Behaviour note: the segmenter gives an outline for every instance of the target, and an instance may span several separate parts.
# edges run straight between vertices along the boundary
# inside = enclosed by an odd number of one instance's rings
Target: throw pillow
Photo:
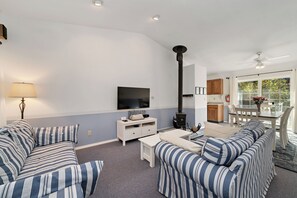
[[[8,131],[1,130],[0,141],[0,185],[3,184],[14,181],[23,167],[25,160],[25,158],[22,152],[16,144],[12,139]]]
[[[265,130],[265,125],[260,121],[254,120],[250,120],[250,121],[246,123],[243,127],[241,131],[250,131],[252,134],[255,142],[258,139],[264,134]]]
[[[78,134],[79,124],[75,124],[77,125],[62,126],[56,127],[46,127],[34,128],[35,132],[36,140],[36,145],[38,146],[42,146],[50,144],[57,143],[63,141],[73,141],[71,142],[77,143],[78,141]]]
[[[202,148],[201,154],[203,159],[207,160],[211,163],[218,165],[221,165],[230,166],[235,159],[251,146],[254,142],[254,140],[252,134],[248,133],[238,133],[228,139],[217,138],[208,138],[205,144]]]
[[[17,120],[19,121],[15,121],[10,124],[7,125],[3,128],[7,129],[13,139],[17,145],[22,151],[26,159],[29,155],[30,155],[35,145],[35,142],[33,134],[33,129],[29,123],[27,121],[23,120]]]

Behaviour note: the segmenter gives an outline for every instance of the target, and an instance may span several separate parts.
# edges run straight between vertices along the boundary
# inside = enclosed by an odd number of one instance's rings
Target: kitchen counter
[[[207,105],[224,105],[224,103],[222,102],[208,102]]]

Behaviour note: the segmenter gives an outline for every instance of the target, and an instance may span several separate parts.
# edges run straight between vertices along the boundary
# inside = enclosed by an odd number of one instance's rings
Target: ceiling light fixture
[[[98,7],[101,7],[103,5],[103,1],[99,0],[93,0],[93,4]]]
[[[156,15],[151,18],[155,21],[159,21],[160,19],[160,15]]]
[[[265,66],[259,59],[257,62],[256,69],[263,69]]]

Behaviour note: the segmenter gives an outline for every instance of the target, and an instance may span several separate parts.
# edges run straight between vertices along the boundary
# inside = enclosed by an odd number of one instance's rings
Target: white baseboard
[[[75,150],[79,150],[92,147],[105,144],[118,141],[120,140],[116,139],[110,139],[112,140],[108,140],[95,143],[85,145],[81,146],[75,147]],[[174,127],[166,127],[164,128],[159,129],[156,131],[170,129]]]
[[[95,143],[85,145],[81,146],[75,147],[75,150],[79,150],[87,148],[96,146],[105,144],[118,141],[118,139],[111,139],[113,140],[108,140]]]

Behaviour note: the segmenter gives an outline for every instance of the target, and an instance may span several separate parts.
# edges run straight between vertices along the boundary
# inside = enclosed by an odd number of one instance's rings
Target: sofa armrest
[[[184,150],[167,142],[161,141],[156,147],[155,152],[156,156],[161,160],[161,166],[164,162],[169,170],[171,168],[191,179],[198,184],[212,192],[219,197],[235,197],[236,181],[236,174],[229,170],[228,167],[216,165],[208,162],[206,160],[202,159],[200,155],[190,152]],[[168,170],[169,174],[173,171]]]
[[[87,197],[93,193],[96,187],[97,182],[101,171],[103,166],[103,161],[92,161],[83,164],[62,169],[52,172],[45,174],[30,177],[12,182],[6,184],[0,185],[0,198],[14,198],[37,197],[42,197],[66,188],[76,184],[80,184],[83,191],[84,197]]]
[[[79,124],[75,124],[77,125],[62,126],[56,127],[40,127],[34,128],[34,132],[36,142],[36,146],[42,146],[50,144],[52,144],[64,141],[70,141],[76,143],[78,142],[78,134]]]

